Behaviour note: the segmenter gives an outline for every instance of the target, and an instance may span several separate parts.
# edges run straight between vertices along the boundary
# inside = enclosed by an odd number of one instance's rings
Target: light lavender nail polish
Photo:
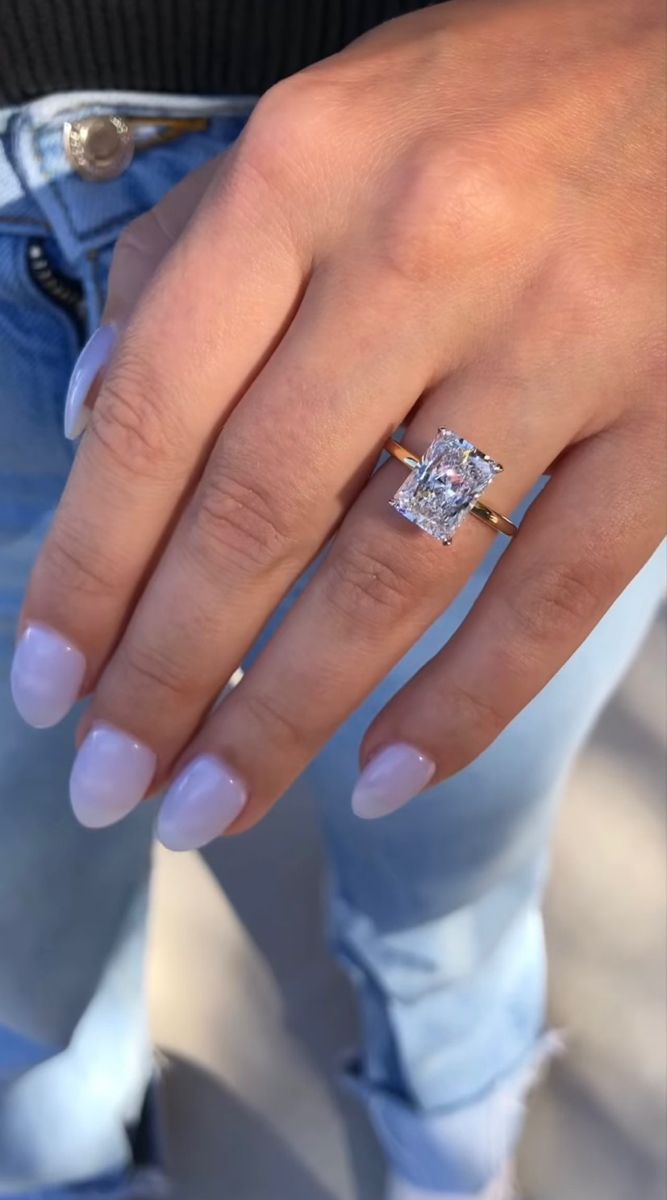
[[[81,824],[90,828],[101,828],[115,823],[130,813],[140,802],[147,792],[155,773],[156,759],[154,752],[130,735],[106,724],[100,724],[92,727],[81,746],[74,762],[70,779],[70,799],[75,815]]]
[[[157,837],[169,850],[180,851],[200,848],[222,834],[240,814],[247,802],[247,788],[237,774],[224,762],[216,756],[204,754],[195,758],[176,779],[167,792],[160,811],[157,824]]]
[[[363,770],[354,790],[352,798],[352,807],[355,814],[362,819],[374,819],[390,814],[417,796],[429,783],[435,772],[435,765],[429,757],[408,743],[395,743],[384,748],[373,757]]]
[[[109,359],[117,339],[117,327],[109,322],[98,327],[84,346],[77,360],[72,373],[65,402],[64,419],[64,434],[67,439],[74,440],[81,436],[87,424],[90,412],[85,403],[91,387],[97,376]]]
[[[33,624],[25,629],[17,644],[11,668],[10,683],[14,703],[21,717],[34,728],[48,728],[58,723],[70,710],[78,697],[86,667],[85,657],[70,641],[49,627]]]

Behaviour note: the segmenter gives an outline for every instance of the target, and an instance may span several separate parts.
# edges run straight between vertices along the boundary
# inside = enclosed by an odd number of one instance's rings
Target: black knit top
[[[149,0],[0,0],[0,104],[14,104],[55,91],[86,89],[113,89],[202,94],[259,94],[277,80],[343,47],[357,36],[385,20],[410,10],[427,6],[429,0]]]

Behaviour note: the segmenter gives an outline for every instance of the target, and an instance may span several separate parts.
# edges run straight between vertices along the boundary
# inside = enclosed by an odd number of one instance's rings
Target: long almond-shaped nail
[[[176,779],[167,792],[158,817],[157,834],[160,841],[170,850],[181,851],[200,848],[223,834],[240,814],[247,802],[247,788],[235,771],[219,758],[206,754],[193,759]]]
[[[72,372],[65,403],[64,418],[64,434],[67,439],[74,440],[81,436],[87,424],[90,412],[85,403],[91,388],[98,375],[109,359],[117,339],[117,330],[115,324],[109,323],[98,327],[83,347]]]
[[[353,811],[359,818],[372,819],[388,815],[400,808],[420,793],[430,782],[435,772],[435,764],[428,756],[413,746],[405,743],[395,743],[384,748],[373,757],[363,770],[354,790],[352,798]]]
[[[70,641],[55,631],[45,626],[34,624],[28,626],[21,635],[15,650],[10,676],[11,693],[18,712],[27,723],[36,728],[48,728],[58,723],[69,711],[78,698],[86,667],[85,657]]]
[[[155,773],[156,759],[154,752],[130,735],[109,725],[101,724],[92,727],[82,744],[74,762],[70,779],[70,797],[73,810],[80,823],[90,828],[101,828],[115,823],[130,813],[140,802],[147,792]]]

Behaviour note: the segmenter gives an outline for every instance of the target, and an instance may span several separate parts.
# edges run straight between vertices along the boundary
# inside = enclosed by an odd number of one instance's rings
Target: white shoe
[[[513,1184],[513,1172],[508,1170],[485,1190],[476,1197],[464,1196],[458,1194],[432,1191],[419,1188],[396,1176],[390,1178],[386,1195],[386,1200],[512,1200],[515,1196]]]

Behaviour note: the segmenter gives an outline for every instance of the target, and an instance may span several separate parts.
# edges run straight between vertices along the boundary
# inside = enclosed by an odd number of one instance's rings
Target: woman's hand
[[[200,844],[229,826],[245,830],[265,813],[341,723],[451,601],[489,549],[492,534],[481,524],[467,520],[450,550],[408,525],[387,503],[407,473],[393,461],[371,475],[385,438],[406,421],[405,444],[422,452],[441,425],[457,431],[505,465],[488,501],[509,513],[547,471],[552,476],[456,638],[381,713],[365,738],[356,811],[376,816],[474,760],[566,661],[659,543],[664,521],[664,12],[658,0],[455,0],[384,26],[339,55],[281,84],[262,99],[238,145],[222,162],[189,220],[199,181],[191,181],[128,231],[118,251],[107,314],[122,327],[62,502],[30,583],[14,674],[15,696],[24,713],[58,717],[79,693],[94,693],[71,785],[75,810],[86,824],[103,825],[124,815],[152,788],[179,776],[162,809],[161,836],[174,847]],[[276,635],[240,683],[208,717],[211,704],[285,593],[334,532],[330,551]]]

